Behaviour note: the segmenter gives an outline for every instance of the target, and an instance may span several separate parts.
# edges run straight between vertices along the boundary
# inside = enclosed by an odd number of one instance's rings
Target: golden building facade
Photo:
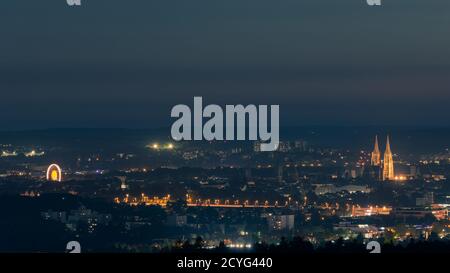
[[[371,155],[371,165],[374,166],[380,166],[381,162],[381,154],[379,148],[378,142],[378,138],[379,137],[375,136],[375,142],[374,149]]]
[[[390,141],[389,136],[387,136],[386,149],[384,154],[383,163],[383,180],[394,180],[395,178],[394,165],[392,151],[391,153]]]

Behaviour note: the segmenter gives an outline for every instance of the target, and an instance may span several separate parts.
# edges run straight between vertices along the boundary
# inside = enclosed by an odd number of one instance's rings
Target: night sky
[[[63,0],[1,0],[0,5],[0,130],[72,127],[115,127],[146,128],[171,126],[170,108],[179,103],[192,105],[194,95],[202,95],[206,104],[280,104],[281,126],[312,125],[395,125],[450,126],[450,0],[383,0],[383,7],[369,7],[361,0],[83,0],[83,7],[69,8]]]

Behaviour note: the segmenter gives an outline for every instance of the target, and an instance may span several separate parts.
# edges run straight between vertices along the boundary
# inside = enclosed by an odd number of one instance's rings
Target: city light
[[[6,151],[2,151],[1,157],[14,157],[18,155],[16,151],[10,152]]]
[[[146,146],[146,147],[151,149],[154,150],[160,151],[161,150],[173,150],[175,147],[176,146],[172,143],[163,144],[157,143],[153,143]]]
[[[29,152],[24,154],[27,157],[31,157],[42,156],[46,153],[44,152],[36,152],[36,150],[33,150]]]
[[[396,181],[406,181],[407,179],[407,177],[402,175],[398,176],[395,176],[394,179]]]

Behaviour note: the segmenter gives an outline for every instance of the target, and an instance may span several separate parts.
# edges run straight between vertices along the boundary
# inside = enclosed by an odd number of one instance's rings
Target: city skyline
[[[0,251],[17,249],[21,251],[63,252],[67,236],[75,236],[83,252],[107,251],[164,253],[221,251],[259,253],[265,244],[277,246],[280,237],[290,240],[302,240],[311,253],[330,251],[328,243],[342,241],[333,246],[344,250],[344,245],[351,246],[350,253],[364,253],[366,244],[372,241],[380,242],[383,251],[398,253],[405,251],[401,247],[412,238],[423,244],[437,241],[445,245],[450,238],[448,185],[450,153],[448,149],[411,155],[397,152],[397,139],[381,133],[361,140],[371,148],[364,150],[357,146],[352,150],[330,146],[326,147],[314,141],[316,134],[282,141],[276,152],[262,152],[257,142],[235,143],[208,142],[198,145],[189,141],[176,143],[166,139],[148,139],[144,145],[135,135],[128,140],[111,138],[108,150],[87,144],[77,136],[75,142],[66,141],[73,138],[73,134],[63,134],[47,144],[11,143],[0,141],[0,201],[8,204],[0,208],[7,222],[15,223],[17,228],[13,230],[1,225],[0,239],[7,235],[11,243],[0,246]],[[54,229],[50,245],[40,242],[33,244],[23,243],[18,235],[30,238],[21,230],[29,225],[35,226],[35,233],[50,228]],[[386,137],[383,159],[381,158],[378,136]],[[101,131],[95,134],[89,133],[90,138],[100,139],[113,131]],[[105,231],[122,235],[108,235],[106,240],[101,239]],[[47,234],[37,236],[48,242]]]
[[[392,257],[395,264],[415,264],[410,254],[431,255],[450,253],[450,35],[450,1],[434,0],[342,0],[167,0],[65,0],[43,1],[8,0],[0,2],[0,254],[66,253],[71,257],[87,257],[78,253],[122,253],[146,255],[120,255],[101,264],[118,264],[131,270],[124,257],[143,257],[146,266],[188,271],[243,270],[271,271],[283,265],[298,268],[311,261],[315,270],[323,266],[357,268],[352,264],[363,257]],[[335,258],[340,261],[323,263],[322,255]],[[412,261],[400,262],[401,255]]]

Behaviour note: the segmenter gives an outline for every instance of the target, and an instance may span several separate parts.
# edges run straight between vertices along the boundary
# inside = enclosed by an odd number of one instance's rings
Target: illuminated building
[[[403,207],[395,208],[393,211],[393,215],[398,218],[414,218],[418,219],[420,218],[424,218],[427,216],[433,216],[438,220],[444,220],[448,219],[448,209],[443,206],[439,205],[432,205],[428,207]]]
[[[282,183],[283,181],[283,167],[284,166],[280,165],[278,167],[278,173],[277,180],[278,178],[278,183]]]
[[[16,151],[10,152],[6,151],[2,151],[2,154],[0,156],[3,157],[11,157],[16,156],[18,155]]]
[[[179,227],[186,226],[188,222],[187,221],[187,216],[185,215],[172,214],[167,216],[166,221],[169,226],[175,227]]]
[[[46,153],[44,152],[37,152],[34,150],[33,150],[29,152],[24,154],[27,157],[29,157],[42,156]]]
[[[125,190],[129,188],[129,187],[126,183],[126,177],[124,176],[118,176],[117,178],[120,180],[121,184],[120,188],[121,190]]]
[[[295,219],[295,215],[278,215],[268,214],[266,220],[267,218],[267,223],[270,230],[275,231],[289,230],[293,230],[294,228]]]
[[[365,207],[353,206],[352,209],[351,216],[354,217],[363,217],[377,215],[388,215],[391,213],[392,209],[391,207],[382,206],[382,207],[375,206]]]
[[[61,168],[56,164],[51,164],[48,168],[46,174],[46,178],[48,181],[57,182],[61,182],[62,180],[62,175]]]
[[[433,204],[434,202],[434,193],[432,192],[428,192],[424,194],[423,197],[420,197],[416,198],[416,206],[421,207],[425,206],[429,206]]]
[[[371,189],[366,185],[351,185],[337,186],[333,184],[313,184],[314,190],[315,195],[334,194],[344,191],[348,192],[352,194],[359,192],[364,193],[370,193]]]
[[[156,205],[163,207],[166,207],[171,200],[170,194],[161,198],[156,196],[152,198],[148,197],[143,192],[140,197],[135,197],[131,196],[127,193],[124,198],[120,199],[119,197],[114,197],[114,202],[118,204],[122,203],[127,204],[134,206],[140,205],[142,204],[147,206],[151,206]]]
[[[254,152],[261,152],[261,143],[259,141],[255,141],[253,147]]]
[[[349,222],[340,222],[339,224],[334,226],[333,229],[342,231],[345,233],[347,238],[355,238],[360,234],[365,238],[367,239],[376,238],[378,237],[380,233],[379,229],[375,226],[366,224],[353,224]]]
[[[375,142],[374,149],[371,155],[371,165],[374,166],[380,166],[381,162],[381,154],[379,148],[377,135],[375,138]]]
[[[389,136],[387,138],[386,149],[384,154],[383,167],[383,180],[395,180],[394,165],[392,152],[391,152]]]

